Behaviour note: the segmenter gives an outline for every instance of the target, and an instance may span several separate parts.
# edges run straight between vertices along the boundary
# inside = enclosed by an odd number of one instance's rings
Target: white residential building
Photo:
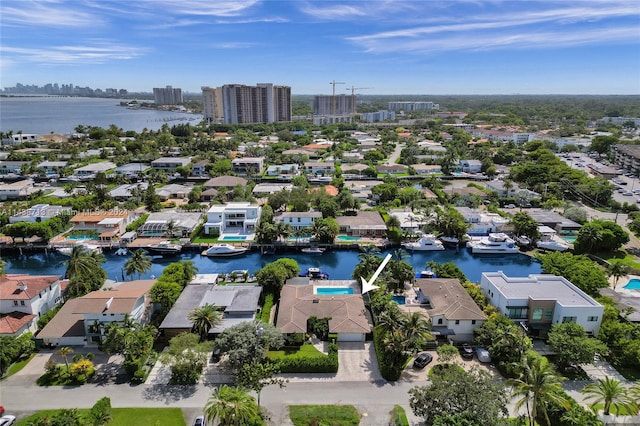
[[[322,218],[322,213],[313,211],[314,212],[285,212],[278,216],[273,219],[277,222],[282,222],[291,226],[292,228],[297,229],[311,227],[315,221]]]
[[[71,207],[54,206],[47,204],[37,204],[8,218],[10,223],[27,222],[41,222],[52,218],[60,214],[71,214]]]
[[[497,307],[499,311],[514,321],[519,322],[533,334],[543,335],[555,324],[574,322],[583,326],[587,333],[596,335],[601,325],[604,307],[563,277],[552,275],[537,275],[533,274],[526,277],[508,277],[501,271],[483,273],[480,284],[483,292],[489,299],[490,303]]]
[[[8,200],[23,199],[27,198],[29,195],[37,190],[34,186],[34,181],[28,179],[10,183],[0,184],[0,201]]]
[[[211,234],[213,230],[217,230],[219,234],[226,232],[233,232],[252,233],[257,225],[260,218],[261,206],[247,202],[232,202],[222,205],[215,205],[210,208],[207,213],[207,221],[204,226],[205,234]]]
[[[92,163],[82,167],[76,168],[73,174],[79,177],[84,177],[96,175],[98,173],[105,173],[110,170],[114,169],[117,167],[114,163],[107,161],[103,161],[105,162]]]
[[[463,216],[465,221],[471,225],[467,232],[470,235],[489,235],[487,234],[501,231],[503,227],[509,223],[509,219],[503,217],[496,213],[491,213],[467,207],[456,207],[456,210]]]
[[[163,171],[168,172],[175,172],[178,167],[184,167],[188,166],[191,162],[191,157],[161,157],[151,162],[151,166],[153,170]]]

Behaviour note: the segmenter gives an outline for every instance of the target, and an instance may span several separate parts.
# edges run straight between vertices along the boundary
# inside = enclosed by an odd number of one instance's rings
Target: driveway
[[[413,369],[413,360],[409,363],[403,372],[399,380],[403,382],[420,382],[429,381],[428,373],[432,367],[440,362],[437,352],[435,351],[426,351],[433,356],[433,361],[421,370]],[[474,359],[463,359],[460,355],[456,355],[449,363],[454,363],[462,367],[467,371],[474,369],[474,368],[488,372],[493,378],[500,378],[502,377],[493,364],[484,363],[480,363],[474,355]]]

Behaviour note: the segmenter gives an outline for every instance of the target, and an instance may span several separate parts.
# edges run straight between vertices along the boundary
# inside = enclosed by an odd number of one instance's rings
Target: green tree
[[[142,273],[145,273],[151,270],[151,258],[147,256],[144,250],[138,249],[132,253],[132,257],[128,258],[124,265],[124,270],[127,275],[133,275],[134,273],[138,273],[138,279],[140,279]]]
[[[101,268],[100,263],[104,262],[105,260],[104,256],[100,254],[99,255],[92,251],[81,245],[75,245],[72,250],[70,259],[66,261],[67,268],[65,273],[65,277],[71,280],[80,279],[84,276],[91,275],[96,268]]]
[[[588,337],[584,329],[580,324],[570,322],[568,323],[554,324],[551,329],[548,335],[548,343],[551,348],[556,354],[556,363],[562,370],[571,365],[592,363],[596,354],[606,354],[606,346],[597,339]]]
[[[609,252],[618,250],[621,246],[629,241],[629,237],[626,231],[614,222],[601,220],[594,220],[583,225],[578,234],[574,246],[577,253]]]
[[[538,225],[537,221],[532,218],[528,213],[524,212],[517,212],[512,218],[510,222],[514,229],[515,234],[519,236],[524,236],[528,237],[532,241],[539,239]]]
[[[284,343],[284,338],[280,330],[269,324],[257,321],[255,322],[246,322],[235,325],[224,330],[214,343],[215,347],[221,350],[221,352],[228,354],[228,365],[234,371],[240,371],[243,365],[255,362],[261,362],[265,357],[267,348],[275,349],[280,348]]]
[[[614,290],[617,285],[620,278],[626,276],[629,272],[631,268],[630,264],[623,259],[613,259],[609,264],[607,268],[607,272],[608,276],[614,278],[613,285]]]
[[[217,421],[219,424],[227,426],[244,426],[253,424],[259,416],[259,408],[254,398],[247,394],[245,390],[241,388],[223,385],[213,391],[206,404],[204,411],[207,420],[213,424]]]
[[[170,366],[171,372],[170,384],[181,385],[193,385],[197,383],[207,363],[208,354],[212,351],[210,342],[200,343],[200,336],[192,333],[182,333],[171,339],[168,350],[163,353],[161,359],[162,363]]]
[[[500,383],[493,380],[487,372],[479,370],[466,371],[460,368],[445,369],[442,374],[435,375],[430,386],[415,387],[409,390],[409,403],[414,414],[424,419],[427,426],[433,425],[437,417],[464,414],[469,416],[470,424],[477,425],[502,425],[508,411],[506,406],[508,394]]]
[[[539,355],[530,352],[523,356],[517,367],[519,373],[517,378],[507,380],[507,384],[513,388],[513,394],[518,397],[522,397],[516,402],[515,408],[519,410],[522,406],[526,407],[530,425],[534,425],[536,421],[540,418],[544,419],[546,425],[551,426],[547,408],[548,403],[553,403],[568,407],[569,403],[564,397],[561,386],[563,380],[548,363],[547,359]]]
[[[259,284],[261,284],[266,292],[273,294],[277,298],[279,299],[280,291],[288,279],[297,276],[300,271],[296,261],[289,258],[282,258],[267,264],[267,265],[254,273]]]
[[[112,416],[112,411],[111,402],[109,397],[103,397],[96,402],[91,409],[89,413],[90,423],[94,426],[99,426],[106,425],[111,420]]]
[[[162,313],[166,314],[175,303],[182,292],[182,286],[176,282],[168,281],[157,281],[148,292],[152,302],[160,305]]]
[[[568,253],[552,252],[539,257],[542,267],[544,273],[562,276],[592,297],[599,297],[598,289],[606,287],[609,285],[604,271],[594,262],[584,255],[575,255]]]
[[[63,357],[66,367],[67,371],[69,371],[69,367],[68,356],[73,353],[75,353],[73,349],[69,347],[62,347],[56,351],[57,354]]]
[[[285,386],[288,380],[275,377],[280,373],[280,369],[278,365],[274,363],[265,363],[255,362],[243,365],[235,380],[237,384],[257,393],[257,403],[260,407],[260,398],[261,392],[266,386],[275,385],[279,385],[281,389]]]
[[[453,360],[459,353],[458,349],[454,346],[449,344],[444,344],[446,345],[441,345],[437,347],[438,360],[443,363],[447,363]]]
[[[193,309],[188,314],[188,318],[192,323],[192,329],[200,336],[201,340],[206,340],[209,330],[217,325],[222,319],[222,313],[213,305],[208,303]]]
[[[612,407],[616,414],[621,414],[625,412],[637,412],[637,407],[627,390],[620,381],[606,376],[604,379],[599,379],[597,383],[591,383],[580,391],[587,396],[584,400],[593,400],[591,407],[595,410],[596,405],[603,404],[603,415],[609,415]]]
[[[523,330],[512,321],[502,314],[493,314],[482,326],[474,330],[474,340],[481,345],[486,347],[491,357],[495,362],[500,363],[505,366],[512,363],[518,362],[527,351],[532,348],[532,342],[526,335]]]

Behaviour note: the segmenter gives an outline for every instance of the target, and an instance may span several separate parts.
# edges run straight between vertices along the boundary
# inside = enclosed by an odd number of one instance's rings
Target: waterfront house
[[[272,165],[267,168],[266,173],[267,176],[278,177],[291,177],[299,175],[299,166],[296,164],[283,164],[279,165]]]
[[[61,276],[43,276],[23,274],[7,274],[0,277],[0,335],[6,335],[17,336],[27,332],[35,332],[37,328],[37,320],[43,315],[58,305],[62,300],[63,287],[67,284],[67,280],[61,280]]]
[[[373,324],[369,313],[364,304],[363,297],[357,282],[350,280],[331,280],[313,281],[308,278],[295,278],[287,281],[281,291],[276,323],[276,327],[286,334],[306,334],[308,321],[312,316],[320,319],[328,318],[329,333],[336,333],[338,342],[365,342],[367,335],[373,330]],[[337,294],[330,291],[333,287],[337,290],[351,290],[351,294]],[[328,294],[318,294],[318,287],[329,290]]]
[[[369,166],[365,164],[344,164],[340,166],[343,175],[350,174],[355,174],[359,175],[363,173],[364,171],[369,169]]]
[[[385,164],[381,165],[376,165],[375,168],[378,174],[399,174],[406,173],[408,169],[408,167],[404,165],[400,164],[394,164],[390,165]]]
[[[417,175],[427,175],[442,174],[442,170],[440,165],[415,164],[411,166],[414,170]]]
[[[260,183],[255,185],[252,191],[253,195],[257,197],[260,197],[283,191],[290,191],[294,189],[294,185],[290,183]]]
[[[510,188],[506,188],[503,180],[494,180],[488,181],[485,185],[487,190],[491,191],[495,191],[499,197],[521,197],[527,200],[535,199],[536,198],[540,198],[540,194],[530,190],[520,188],[516,182],[512,182]]]
[[[37,192],[38,188],[34,188],[34,181],[29,179],[8,183],[0,184],[0,201],[11,200],[16,200],[25,199],[29,197],[32,193]]]
[[[172,173],[176,171],[178,167],[187,167],[191,162],[191,157],[161,157],[151,162],[151,169],[158,171],[163,171]]]
[[[223,205],[214,205],[207,211],[207,220],[204,226],[205,234],[212,234],[216,233],[221,234],[225,232],[253,233],[258,223],[262,209],[259,205],[248,202],[231,202]]]
[[[589,335],[597,335],[602,319],[604,307],[564,277],[552,275],[537,275],[533,274],[526,277],[508,277],[501,271],[483,273],[480,284],[484,294],[489,298],[489,302],[510,319],[521,324],[531,335],[544,337],[553,324],[572,322],[580,324]]]
[[[187,199],[189,194],[193,188],[190,186],[178,184],[167,184],[155,190],[155,192],[161,200],[165,201],[171,199]]]
[[[86,231],[92,234],[98,234],[100,240],[107,241],[116,239],[126,231],[126,226],[132,222],[135,218],[135,213],[127,210],[110,210],[108,211],[98,211],[78,213],[70,221],[73,225],[73,230],[78,231]]]
[[[156,280],[137,280],[120,283],[117,287],[107,290],[94,291],[83,296],[67,301],[55,316],[35,337],[46,346],[52,347],[65,346],[96,346],[100,344],[105,335],[106,326],[111,323],[123,324],[126,318],[136,323],[143,324],[148,323],[152,312],[150,299],[148,293]]]
[[[113,170],[117,167],[114,163],[107,161],[92,163],[82,167],[76,168],[74,171],[74,175],[80,178],[94,177],[98,173],[106,173]]]
[[[336,218],[340,228],[340,232],[353,236],[362,237],[384,237],[387,231],[387,227],[380,213],[376,211],[358,211],[357,216],[340,216]]]
[[[210,161],[208,160],[200,160],[192,165],[191,168],[191,176],[199,177],[207,175],[206,174],[206,165],[210,163]]]
[[[469,186],[459,187],[444,188],[443,192],[449,196],[457,195],[462,196],[473,196],[478,197],[483,200],[488,199],[488,194],[484,191],[475,187]]]
[[[9,217],[9,223],[28,222],[34,223],[35,222],[41,222],[52,218],[61,214],[71,214],[71,207],[55,206],[47,204],[37,204],[29,208]]]
[[[467,159],[469,160],[459,160],[458,165],[461,171],[467,173],[481,173],[482,163],[480,160]]]
[[[499,232],[509,223],[509,219],[501,216],[496,213],[492,213],[482,210],[474,209],[467,207],[454,207],[464,218],[465,222],[471,224],[467,231],[468,235],[487,235],[490,233]]]
[[[294,229],[300,229],[304,228],[311,227],[315,221],[322,218],[322,212],[311,211],[309,212],[285,212],[273,218],[275,222],[282,222],[289,225]]]
[[[150,170],[150,166],[146,164],[142,163],[129,163],[118,167],[115,170],[115,174],[122,176],[133,177],[140,177],[149,170]]]
[[[164,211],[162,212],[154,212],[150,214],[144,224],[139,227],[137,231],[138,236],[145,237],[158,237],[162,236],[175,237],[189,237],[202,220],[203,214],[196,212]]]
[[[206,181],[202,186],[206,189],[219,189],[223,187],[230,190],[239,185],[242,186],[246,186],[248,181],[243,178],[235,176],[230,176],[226,175],[212,178]]]
[[[181,333],[191,332],[193,325],[192,321],[188,318],[189,312],[195,308],[209,304],[213,305],[223,313],[222,320],[209,330],[209,335],[214,336],[219,334],[229,327],[245,322],[251,322],[256,320],[256,313],[259,307],[259,300],[262,287],[255,285],[237,285],[221,286],[215,285],[217,280],[217,274],[200,274],[195,276],[191,283],[186,286],[173,306],[159,327],[160,335],[163,340],[167,341]]]
[[[416,291],[416,298],[415,303],[409,303],[401,306],[405,311],[414,312],[420,312],[430,320],[432,325],[432,336],[459,343],[473,341],[473,330],[481,326],[488,318],[469,295],[458,279],[426,278],[417,278],[414,287]]]
[[[347,152],[343,153],[342,158],[342,162],[345,163],[359,163],[363,161],[364,161],[364,156],[361,152],[357,151],[349,151],[351,152]]]
[[[540,225],[548,226],[556,231],[560,236],[567,235],[577,235],[582,226],[578,223],[571,220],[552,210],[536,209],[527,209],[527,213]]]
[[[59,174],[61,170],[67,166],[68,162],[64,161],[41,161],[36,167],[42,170],[47,175],[54,175]]]
[[[264,169],[264,157],[244,157],[233,159],[231,163],[232,171],[240,175],[252,175],[261,174]]]
[[[329,176],[333,175],[335,171],[335,167],[334,163],[330,162],[329,163],[325,162],[305,162],[304,167],[305,173],[320,176]]]
[[[126,201],[133,196],[133,194],[137,191],[142,194],[147,190],[149,183],[147,182],[139,182],[137,183],[120,185],[109,191],[110,196],[117,201]]]
[[[29,165],[31,163],[27,161],[13,161],[5,160],[0,162],[0,177],[22,176],[22,170],[23,166]]]

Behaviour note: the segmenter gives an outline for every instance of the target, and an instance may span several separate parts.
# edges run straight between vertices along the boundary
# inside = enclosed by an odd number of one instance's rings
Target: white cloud
[[[189,15],[201,15],[227,17],[237,16],[241,14],[259,3],[259,0],[239,0],[235,1],[229,0],[182,0],[178,1],[172,0],[155,0],[149,4],[155,9],[160,8],[164,8],[173,13]]]
[[[26,28],[31,26],[64,27],[87,27],[101,25],[99,18],[87,12],[63,6],[60,2],[56,1],[3,1],[0,7],[0,12],[2,25],[15,26],[26,26]]]
[[[11,62],[29,62],[43,64],[68,64],[72,65],[81,64],[100,64],[115,60],[127,60],[136,58],[144,54],[146,50],[142,48],[111,43],[104,41],[95,41],[93,45],[76,45],[50,46],[45,49],[5,46],[0,46],[0,51],[4,59],[6,59]]]

